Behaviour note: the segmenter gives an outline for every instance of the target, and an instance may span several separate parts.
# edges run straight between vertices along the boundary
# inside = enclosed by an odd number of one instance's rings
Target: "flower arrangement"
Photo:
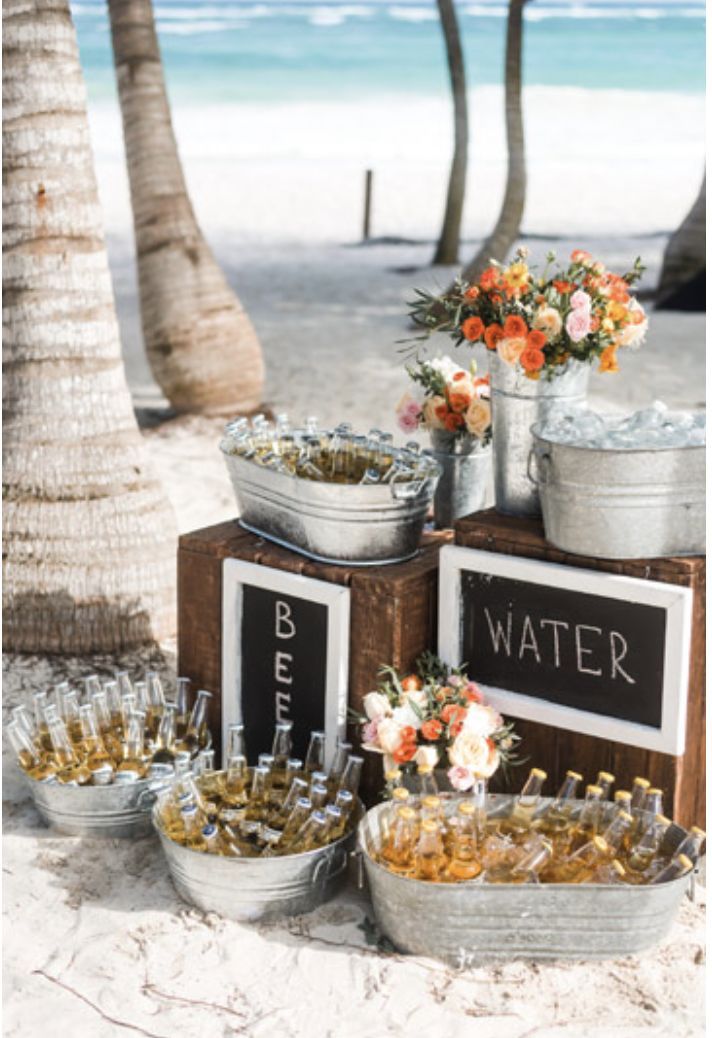
[[[449,763],[448,778],[455,791],[465,791],[473,786],[475,778],[490,778],[500,766],[516,763],[514,749],[519,738],[493,707],[486,704],[481,689],[464,674],[464,666],[452,669],[432,654],[426,653],[416,662],[416,673],[400,677],[391,666],[381,667],[382,680],[377,690],[365,695],[363,703],[365,717],[361,716],[363,749],[384,755],[384,769],[397,766],[408,773],[423,765],[433,768]]]
[[[459,438],[469,435],[485,444],[491,439],[491,410],[489,400],[489,376],[477,377],[475,362],[468,371],[458,365],[448,357],[439,357],[428,361],[418,361],[414,366],[406,368],[411,380],[420,387],[416,396],[409,392],[404,393],[396,408],[398,425],[405,433],[414,433],[420,426],[431,432],[438,429]]]
[[[445,331],[457,344],[482,344],[512,366],[517,366],[530,379],[553,378],[571,358],[591,363],[597,358],[601,372],[618,372],[617,352],[621,348],[639,346],[644,340],[648,324],[644,309],[631,294],[631,289],[645,269],[638,257],[630,271],[621,276],[612,273],[583,250],[574,250],[567,268],[550,269],[557,259],[553,252],[548,253],[546,266],[539,277],[530,269],[526,261],[528,250],[520,247],[510,265],[494,263],[484,271],[477,282],[470,284],[458,279],[452,289],[438,297],[417,290],[417,297],[410,305],[411,316],[426,332],[415,341],[426,339],[435,331]]]

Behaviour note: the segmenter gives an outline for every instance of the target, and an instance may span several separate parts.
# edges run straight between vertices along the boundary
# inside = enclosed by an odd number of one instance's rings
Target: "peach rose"
[[[469,433],[474,436],[482,440],[491,424],[491,406],[487,400],[479,398],[475,398],[471,403],[466,413],[465,418],[466,426]]]
[[[455,739],[448,752],[450,761],[453,766],[469,768],[475,775],[482,777],[490,777],[496,770],[499,764],[499,754],[494,744],[490,740],[463,729]]]
[[[534,329],[541,331],[546,335],[548,341],[551,341],[557,337],[561,331],[562,325],[562,319],[559,312],[554,307],[541,307],[534,316],[533,325]]]
[[[505,338],[501,339],[497,346],[497,351],[500,357],[510,366],[514,366],[518,361],[527,344],[526,337]]]
[[[397,721],[392,718],[385,718],[378,723],[377,728],[378,742],[382,750],[387,754],[392,755],[397,751],[401,744],[402,738],[402,725]]]
[[[436,409],[443,406],[447,407],[446,401],[442,396],[436,395],[426,399],[422,411],[425,424],[428,428],[445,429],[445,423],[437,416]]]
[[[414,760],[418,766],[426,766],[433,769],[437,766],[439,759],[439,752],[435,747],[427,746],[420,746],[416,752]]]
[[[366,695],[363,700],[363,707],[367,717],[372,721],[379,721],[393,713],[388,698],[381,693],[375,692],[371,692]]]
[[[502,718],[495,709],[488,705],[473,703],[467,709],[463,724],[463,730],[477,736],[486,738],[502,726]]]

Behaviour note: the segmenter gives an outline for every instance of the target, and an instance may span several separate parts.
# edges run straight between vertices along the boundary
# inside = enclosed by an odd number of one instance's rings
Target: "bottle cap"
[[[599,785],[591,784],[586,787],[586,792],[587,796],[593,797],[597,797],[602,796],[603,791]]]
[[[419,775],[432,774],[433,770],[432,766],[426,764],[422,764],[417,767],[417,772]]]
[[[398,809],[398,816],[402,819],[408,821],[416,819],[416,812],[411,806],[405,806]]]
[[[547,772],[541,769],[537,768],[532,768],[530,772],[530,777],[542,778],[542,780],[546,780],[547,776]]]
[[[631,791],[621,790],[617,790],[614,794],[614,800],[625,800],[627,801],[631,799],[632,795]]]
[[[597,835],[593,837],[592,842],[598,851],[604,853],[608,851],[608,844],[606,840],[602,837]]]
[[[464,815],[473,815],[475,812],[475,805],[468,801],[463,801],[458,805],[457,812]]]
[[[583,780],[583,776],[579,773],[569,769],[566,773],[566,776],[574,779],[579,782]]]
[[[304,763],[300,760],[295,758],[291,758],[286,761],[286,766],[288,770],[301,770]]]
[[[611,783],[615,782],[615,776],[610,773],[604,771],[600,771],[598,777],[598,781],[601,781]]]
[[[421,827],[421,831],[428,833],[434,833],[438,831],[438,826],[436,821],[430,819],[423,821]]]
[[[704,839],[706,836],[706,832],[697,826],[692,826],[689,831],[693,834]]]
[[[611,864],[615,872],[621,877],[625,875],[625,869],[621,862],[617,859],[614,859]]]
[[[650,797],[655,796],[663,796],[663,791],[658,788],[648,788],[647,791],[646,796]]]
[[[633,781],[633,785],[641,786],[647,789],[651,784],[649,780],[645,778],[639,777],[635,777]]]
[[[665,816],[661,814],[656,814],[655,819],[656,823],[667,826],[671,824],[670,820]]]
[[[213,824],[208,824],[202,828],[202,834],[204,837],[209,839],[214,837],[218,833],[217,827]]]
[[[307,797],[299,797],[296,802],[295,806],[298,806],[301,810],[305,810],[311,808],[311,800]]]
[[[392,793],[392,799],[397,800],[402,800],[404,801],[408,799],[410,795],[408,791],[405,787],[399,786],[394,789]]]
[[[431,794],[424,797],[421,802],[421,806],[425,807],[428,809],[439,809],[441,806],[441,802],[439,797],[435,795]]]
[[[687,870],[693,869],[693,864],[690,858],[684,854],[678,854],[676,861]]]

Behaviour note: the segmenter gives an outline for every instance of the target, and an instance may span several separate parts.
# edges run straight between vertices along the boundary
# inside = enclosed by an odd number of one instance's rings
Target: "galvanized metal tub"
[[[703,554],[705,550],[705,446],[643,449],[600,449],[551,442],[540,435],[541,425],[533,426],[532,475],[540,493],[546,539],[564,551],[600,558],[624,559]]]
[[[586,401],[590,366],[580,361],[570,360],[553,379],[533,381],[527,378],[523,372],[504,362],[495,351],[489,353],[490,385],[493,427],[495,500],[497,510],[503,513],[520,516],[537,516],[541,514],[538,489],[527,477],[528,459],[532,444],[531,427],[536,423],[545,422],[550,414],[564,405],[575,408]]]
[[[164,786],[154,780],[146,779],[128,784],[113,784],[105,786],[69,786],[56,783],[43,783],[27,778],[36,808],[45,823],[60,832],[72,835],[113,838],[137,838],[151,834],[151,810],[159,792]]]
[[[427,452],[440,464],[442,471],[434,496],[434,519],[436,528],[452,528],[456,519],[481,510],[485,507],[490,487],[492,472],[492,449],[490,445],[482,446],[471,438],[457,438],[436,433],[431,431],[432,449]]]
[[[554,884],[484,884],[476,880],[457,884],[435,884],[397,876],[373,859],[368,848],[378,845],[378,815],[389,808],[387,803],[370,810],[359,825],[359,843],[365,867],[375,914],[380,929],[400,951],[437,958],[459,967],[522,959],[537,961],[557,959],[579,960],[612,958],[644,950],[664,938],[672,925],[680,903],[691,882],[689,874],[667,884],[648,886],[622,886]],[[499,803],[503,797],[489,797],[490,802]]]
[[[223,452],[239,508],[241,525],[254,533],[315,560],[345,565],[378,565],[406,560],[417,553],[423,526],[437,485],[437,475],[421,483],[349,485],[310,481],[270,470],[238,456]]]
[[[353,829],[339,840],[323,848],[291,856],[268,858],[231,858],[199,852],[177,844],[163,833],[157,807],[153,811],[153,824],[159,835],[174,885],[181,898],[207,912],[213,912],[233,920],[254,922],[310,912],[334,896],[345,880],[350,852],[355,844],[356,834]]]

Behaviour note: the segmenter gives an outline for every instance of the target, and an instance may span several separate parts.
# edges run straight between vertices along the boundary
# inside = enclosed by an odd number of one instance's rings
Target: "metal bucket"
[[[705,446],[628,450],[600,449],[556,443],[542,438],[536,425],[533,429],[532,480],[536,482],[541,498],[546,538],[556,547],[569,552],[598,558],[625,559],[705,554]]]
[[[374,911],[380,929],[400,951],[437,958],[459,967],[522,959],[537,961],[560,959],[580,960],[613,958],[643,950],[663,939],[672,925],[680,903],[692,880],[689,874],[666,884],[647,886],[622,886],[555,884],[485,884],[476,880],[457,884],[436,884],[397,876],[375,861],[367,849],[379,840],[378,816],[390,806],[386,803],[370,810],[359,826],[359,843],[366,869]],[[489,796],[491,807],[507,798]]]
[[[446,434],[441,436],[431,433],[433,449],[428,452],[441,466],[442,472],[434,495],[434,519],[436,528],[452,528],[456,519],[481,510],[485,507],[490,485],[492,468],[492,449],[490,445],[483,447],[471,438],[454,439]]]
[[[523,372],[503,361],[496,352],[489,352],[493,430],[495,499],[497,511],[518,516],[539,516],[541,511],[537,487],[527,478],[528,459],[532,444],[531,427],[536,423],[545,422],[550,413],[563,405],[576,407],[585,403],[591,366],[579,361],[569,360],[555,377],[548,381],[544,378],[534,381],[527,378]]]
[[[70,786],[57,783],[43,783],[27,778],[36,808],[45,823],[60,832],[72,835],[113,838],[137,838],[151,834],[151,810],[159,792],[165,787],[163,783],[147,779],[128,784],[113,784],[105,786]]]
[[[424,523],[437,483],[437,476],[423,482],[367,485],[349,485],[311,481],[269,470],[241,457],[223,452],[239,508],[241,526],[257,534],[317,561],[348,565],[378,565],[412,558],[417,552]]]
[[[254,922],[310,912],[333,897],[345,880],[350,852],[355,843],[355,830],[323,848],[291,856],[268,858],[232,858],[195,851],[180,845],[163,834],[156,806],[153,813],[153,824],[159,835],[174,885],[181,898],[207,912],[214,912],[232,920]]]

